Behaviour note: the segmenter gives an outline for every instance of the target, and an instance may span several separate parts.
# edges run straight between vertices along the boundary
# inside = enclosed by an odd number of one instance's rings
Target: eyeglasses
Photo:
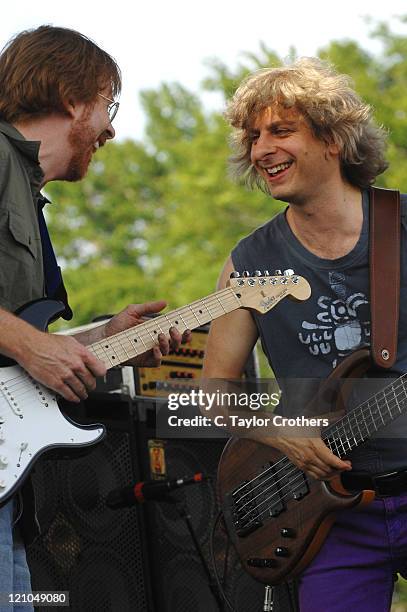
[[[100,93],[98,93],[98,95],[110,103],[107,107],[110,123],[113,121],[118,111],[120,104],[118,101],[115,101],[111,99]]]

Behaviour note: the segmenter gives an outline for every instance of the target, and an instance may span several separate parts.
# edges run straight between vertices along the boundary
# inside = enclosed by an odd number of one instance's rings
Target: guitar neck
[[[170,328],[174,327],[181,333],[188,329],[192,330],[236,309],[240,308],[242,303],[232,288],[229,287],[163,315],[159,316],[102,340],[96,342],[86,347],[109,368],[120,365],[154,347],[158,342],[158,335],[162,333],[168,336]]]
[[[352,450],[367,440],[376,432],[383,428],[401,415],[407,413],[407,377],[403,375],[357,407],[339,421],[323,430],[322,435],[323,440],[334,454],[340,457],[344,457]]]

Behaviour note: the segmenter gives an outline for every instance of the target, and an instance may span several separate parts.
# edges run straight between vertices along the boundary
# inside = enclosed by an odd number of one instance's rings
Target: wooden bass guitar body
[[[245,569],[256,579],[270,585],[279,584],[300,574],[320,549],[335,519],[335,513],[368,503],[374,499],[374,491],[363,491],[353,495],[343,487],[339,476],[328,482],[318,481],[305,474],[280,452],[272,447],[246,438],[232,438],[225,446],[218,469],[218,492],[228,533]],[[339,411],[352,385],[352,378],[358,377],[370,367],[369,350],[360,350],[344,360],[324,383],[313,403],[332,390],[332,378],[346,378],[340,394],[333,398],[333,406]]]

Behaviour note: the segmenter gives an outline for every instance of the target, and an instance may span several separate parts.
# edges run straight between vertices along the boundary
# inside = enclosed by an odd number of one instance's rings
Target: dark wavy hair
[[[251,163],[250,157],[251,143],[249,132],[254,117],[266,108],[276,104],[286,108],[295,108],[303,115],[316,137],[328,143],[333,143],[339,145],[342,173],[350,183],[359,187],[366,187],[372,184],[378,175],[389,166],[384,156],[386,143],[387,132],[373,121],[371,107],[363,102],[351,86],[350,78],[346,75],[337,73],[330,64],[317,58],[301,58],[290,65],[259,70],[247,77],[241,84],[227,106],[225,116],[230,125],[235,128],[231,140],[234,153],[230,160],[233,173],[239,177],[243,175],[250,187],[255,185],[268,192],[267,186]]]
[[[91,40],[75,30],[47,25],[43,25],[36,29],[23,31],[10,40],[0,53],[0,118],[10,122],[23,121],[30,118],[54,112],[66,113],[66,103],[70,101],[90,103],[96,99],[97,93],[110,86],[114,98],[121,92],[121,72],[115,60]]]

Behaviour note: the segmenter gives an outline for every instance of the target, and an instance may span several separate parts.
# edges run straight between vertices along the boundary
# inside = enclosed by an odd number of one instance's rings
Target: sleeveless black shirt
[[[297,303],[286,298],[266,315],[253,314],[264,351],[277,379],[302,379],[296,391],[297,401],[304,405],[310,398],[314,385],[306,385],[305,380],[325,378],[343,359],[354,351],[370,344],[369,263],[369,191],[363,191],[363,223],[359,240],[351,252],[340,258],[333,260],[322,259],[309,251],[298,241],[288,225],[285,212],[279,214],[238,243],[232,253],[232,260],[236,271],[268,270],[273,274],[274,270],[292,269],[309,281],[312,291],[311,297],[306,301]],[[379,472],[407,467],[407,416],[400,416],[389,426],[350,454],[353,468]],[[375,371],[374,376],[396,378],[407,371],[407,195],[402,195],[401,276],[400,313],[397,360],[391,371]],[[301,414],[300,406],[295,413]]]

